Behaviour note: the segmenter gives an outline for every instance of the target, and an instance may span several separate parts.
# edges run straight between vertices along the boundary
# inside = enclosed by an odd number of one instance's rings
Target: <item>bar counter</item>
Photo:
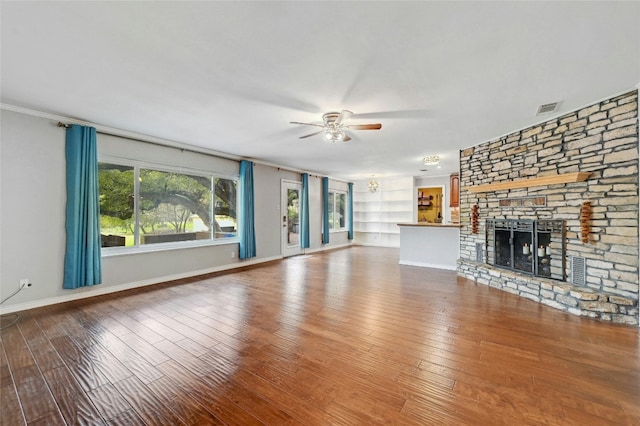
[[[457,270],[457,261],[459,257],[460,237],[460,224],[451,223],[445,224],[416,222],[418,223],[399,223],[400,231],[400,264],[403,265],[424,267],[453,270]]]

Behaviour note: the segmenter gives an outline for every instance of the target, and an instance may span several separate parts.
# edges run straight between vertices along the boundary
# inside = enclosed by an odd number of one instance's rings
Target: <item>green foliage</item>
[[[233,218],[237,217],[236,210],[236,195],[237,193],[236,182],[228,179],[215,178],[214,183],[214,190],[216,197],[215,210],[215,214],[233,217]]]
[[[293,230],[295,225],[299,223],[299,191],[289,189],[287,195],[288,201],[287,208],[287,212],[288,228],[291,233]]]
[[[288,210],[287,214],[288,216],[288,220],[289,224],[298,223],[299,214],[299,210],[297,206],[298,205],[294,206],[288,206]]]
[[[140,169],[140,191],[141,227],[144,233],[155,232],[158,225],[163,224],[170,224],[176,233],[184,232],[189,216],[195,212],[206,224],[210,223],[210,178],[186,175],[178,173],[166,172],[144,169]]]
[[[102,215],[108,216],[122,220],[132,219],[134,212],[134,173],[133,168],[100,163],[99,170],[100,211]]]
[[[214,222],[216,230],[220,228],[215,219],[211,217],[211,188],[212,182],[210,177],[146,169],[140,169],[140,198],[139,202],[140,214],[140,232],[145,233],[162,233],[167,232],[184,233],[192,225],[189,220],[192,214],[197,214],[205,225]],[[128,229],[132,232],[135,211],[134,198],[134,168],[127,166],[99,163],[99,174],[101,225],[103,232],[108,229]],[[213,183],[215,192],[215,214],[236,217],[236,194],[237,190],[235,181],[227,179],[215,178]]]

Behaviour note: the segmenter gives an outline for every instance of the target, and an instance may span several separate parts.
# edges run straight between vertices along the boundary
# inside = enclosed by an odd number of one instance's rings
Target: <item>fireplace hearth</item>
[[[501,268],[516,271],[521,273],[564,281],[566,276],[565,271],[565,226],[563,220],[533,220],[511,219],[487,219],[486,226],[486,263]]]

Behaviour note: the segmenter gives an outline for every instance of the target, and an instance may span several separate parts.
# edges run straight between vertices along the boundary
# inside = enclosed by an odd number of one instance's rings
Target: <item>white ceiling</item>
[[[640,2],[102,2],[1,2],[1,102],[7,104],[37,110],[343,179],[408,175],[423,176],[447,174],[457,169],[458,150],[550,118],[535,116],[538,105],[562,100],[560,114],[635,88],[640,81]],[[354,131],[349,143],[328,144],[320,135],[301,140],[297,137],[313,132],[314,127],[289,125],[290,121],[320,122],[322,113],[346,108],[356,113],[350,123],[383,123],[381,131]],[[441,155],[443,168],[422,172],[421,157],[433,154]]]

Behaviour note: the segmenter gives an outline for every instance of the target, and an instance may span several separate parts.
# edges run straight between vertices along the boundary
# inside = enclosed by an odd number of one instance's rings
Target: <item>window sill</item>
[[[163,243],[149,244],[141,246],[117,247],[105,247],[101,249],[101,257],[106,258],[139,254],[188,249],[215,246],[233,244],[239,244],[239,239],[238,237],[215,240],[202,240],[195,242],[191,241],[185,242]]]

